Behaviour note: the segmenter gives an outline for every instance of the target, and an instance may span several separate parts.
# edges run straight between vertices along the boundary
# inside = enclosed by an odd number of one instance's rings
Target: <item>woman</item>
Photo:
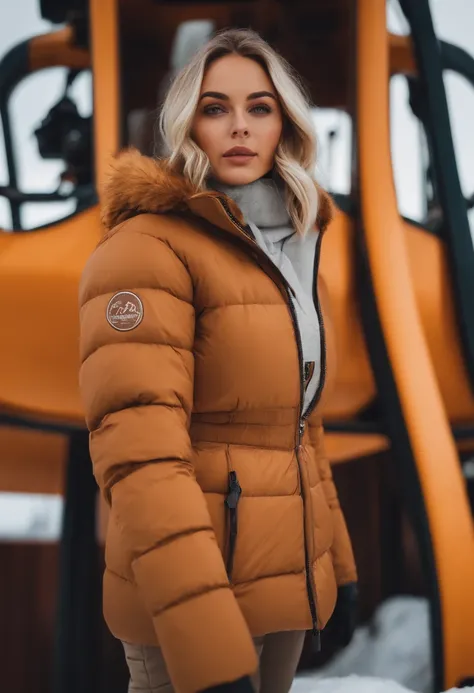
[[[340,605],[352,594],[356,576],[350,543],[325,454],[320,412],[334,368],[334,345],[324,288],[317,276],[321,238],[331,216],[330,198],[314,183],[315,143],[308,103],[287,64],[255,32],[231,30],[217,35],[188,64],[171,85],[161,114],[161,131],[171,153],[167,160],[153,160],[132,151],[122,154],[115,163],[104,193],[103,221],[108,231],[86,266],[81,283],[81,379],[95,476],[111,508],[106,549],[103,610],[112,633],[123,642],[131,674],[130,691],[253,691],[287,693],[294,677],[306,630],[312,629],[316,643],[334,608],[339,585]]]

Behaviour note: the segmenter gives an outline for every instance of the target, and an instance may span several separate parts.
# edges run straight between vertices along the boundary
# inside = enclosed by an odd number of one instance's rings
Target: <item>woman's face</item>
[[[231,185],[240,185],[253,182],[269,172],[273,165],[275,152],[281,137],[283,121],[277,94],[270,79],[262,67],[252,59],[230,54],[217,60],[211,64],[204,77],[201,88],[200,97],[193,123],[192,136],[196,143],[208,156],[214,176],[223,183]]]

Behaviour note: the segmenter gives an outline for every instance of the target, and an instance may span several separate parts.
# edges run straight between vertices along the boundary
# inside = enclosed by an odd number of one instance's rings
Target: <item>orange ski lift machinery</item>
[[[460,191],[442,75],[445,68],[456,71],[474,82],[474,61],[459,49],[436,41],[427,0],[404,0],[400,3],[411,27],[410,39],[387,34],[385,0],[239,0],[211,2],[140,0],[40,0],[43,18],[66,28],[24,42],[9,52],[0,63],[0,106],[9,178],[0,191],[10,204],[14,233],[0,231],[0,288],[9,316],[3,323],[0,358],[0,422],[21,453],[17,432],[50,436],[62,444],[49,447],[56,463],[67,445],[54,691],[58,693],[97,690],[97,642],[100,582],[95,531],[96,489],[91,473],[87,436],[77,385],[78,355],[77,287],[82,268],[102,233],[96,196],[111,154],[132,142],[149,152],[151,137],[144,126],[176,64],[174,57],[184,21],[207,20],[211,32],[227,26],[252,26],[274,43],[304,77],[318,106],[341,109],[353,117],[356,183],[350,196],[334,195],[340,210],[326,238],[321,269],[332,297],[339,365],[337,383],[325,414],[331,458],[340,462],[391,446],[429,577],[435,683],[437,691],[473,677],[474,553],[471,512],[462,472],[460,450],[474,451],[474,315],[468,310],[474,276],[466,203]],[[72,215],[54,224],[22,231],[22,208],[25,203],[63,200],[63,192],[25,193],[19,190],[15,147],[11,132],[9,104],[13,89],[33,71],[60,65],[69,69],[64,96],[36,132],[41,156],[62,159],[77,207]],[[412,108],[425,129],[429,143],[433,197],[441,222],[434,228],[401,218],[397,210],[389,145],[388,85],[391,74],[404,73],[410,84]],[[93,69],[94,108],[91,120],[79,117],[69,90],[79,71]],[[0,479],[15,474],[4,449],[0,465]],[[38,466],[49,464],[45,453]]]
[[[104,172],[95,165],[95,156],[105,163],[104,147],[110,153],[118,149],[117,123],[118,104],[113,92],[118,73],[112,62],[116,25],[113,5],[97,2],[107,11],[96,21],[89,22],[88,13],[72,3],[58,3],[56,8],[45,2],[40,5],[45,19],[66,24],[62,29],[26,40],[9,51],[0,61],[0,105],[8,178],[0,193],[9,203],[13,231],[0,231],[0,291],[4,292],[3,306],[10,316],[3,321],[0,355],[0,490],[23,492],[63,492],[65,500],[59,562],[59,581],[53,690],[58,691],[98,690],[101,587],[100,555],[96,539],[96,485],[91,472],[88,439],[78,387],[78,282],[86,261],[102,234],[95,185],[96,176]],[[69,181],[71,191],[65,194],[62,187],[49,193],[23,192],[19,185],[19,157],[12,131],[11,96],[19,83],[36,71],[59,66],[68,69],[64,95],[43,120],[36,133],[39,154],[46,159],[56,159],[64,163],[63,179]],[[95,104],[97,119],[83,118],[77,110],[70,88],[80,71],[91,69],[91,52],[96,59],[96,84],[101,85],[102,97]],[[25,231],[21,212],[28,203],[49,203],[73,199],[75,210],[67,218]],[[114,39],[107,42],[108,32]]]
[[[384,30],[386,24],[385,1],[358,0],[356,39],[357,72],[356,79],[357,148],[361,214],[359,219],[362,269],[359,286],[362,315],[380,402],[416,529],[427,576],[431,578],[430,592],[433,656],[436,689],[472,682],[474,670],[472,657],[473,637],[470,624],[474,608],[469,586],[474,578],[474,540],[472,514],[458,453],[450,424],[449,415],[436,366],[435,344],[430,342],[430,323],[423,324],[423,304],[417,301],[415,288],[418,269],[410,255],[406,231],[398,212],[390,158],[388,77],[390,72],[388,42]],[[469,203],[462,195],[456,163],[443,78],[443,58],[434,32],[428,0],[401,0],[400,4],[410,25],[416,75],[412,75],[412,102],[425,128],[432,163],[432,181],[442,216],[437,241],[443,243],[452,290],[457,328],[454,332],[462,347],[466,376],[472,391],[474,358],[474,318],[469,302],[474,294],[473,249],[467,214]],[[472,410],[463,412],[469,422],[466,435],[472,436]],[[446,312],[440,310],[432,319],[444,324]],[[426,264],[427,256],[420,255],[417,260]]]

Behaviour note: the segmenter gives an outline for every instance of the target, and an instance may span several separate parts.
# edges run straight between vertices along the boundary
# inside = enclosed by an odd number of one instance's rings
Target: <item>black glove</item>
[[[331,618],[322,633],[323,640],[326,639],[335,647],[342,648],[346,647],[351,641],[357,625],[358,607],[358,590],[357,583],[349,583],[338,588],[338,595],[335,609]]]
[[[250,677],[246,676],[233,682],[221,684],[206,689],[201,693],[255,693]]]

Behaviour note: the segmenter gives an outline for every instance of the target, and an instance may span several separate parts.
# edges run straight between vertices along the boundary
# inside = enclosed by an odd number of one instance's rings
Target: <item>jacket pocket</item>
[[[235,471],[229,471],[229,485],[228,494],[225,501],[225,505],[227,509],[228,523],[228,543],[226,567],[229,580],[232,581],[232,577],[234,558],[238,533],[238,505],[242,491]]]

